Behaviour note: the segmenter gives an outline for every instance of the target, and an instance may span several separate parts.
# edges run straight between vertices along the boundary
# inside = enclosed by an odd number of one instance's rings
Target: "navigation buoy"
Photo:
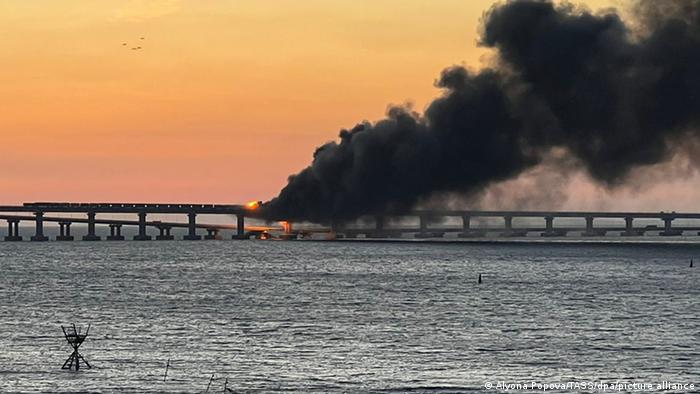
[[[481,284],[482,282],[482,275],[480,272],[478,279],[478,284]]]
[[[72,369],[74,364],[75,371],[80,370],[80,361],[82,360],[83,364],[88,368],[92,368],[89,364],[78,351],[79,347],[82,345],[89,333],[90,324],[84,334],[81,333],[81,329],[74,324],[70,326],[61,326],[66,340],[72,348],[73,351],[67,360],[63,363],[62,369]]]

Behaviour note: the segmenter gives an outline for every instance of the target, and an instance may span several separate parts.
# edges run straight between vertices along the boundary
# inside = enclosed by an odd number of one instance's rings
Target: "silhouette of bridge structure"
[[[363,226],[353,228],[348,225],[307,225],[291,231],[291,226],[285,226],[286,233],[281,236],[287,240],[320,232],[339,238],[394,238],[413,233],[416,238],[441,238],[450,233],[460,238],[482,237],[494,232],[503,237],[520,237],[535,233],[543,237],[562,237],[577,231],[583,236],[604,236],[611,232],[618,232],[623,236],[642,236],[649,232],[656,232],[662,236],[700,235],[700,213],[658,212],[553,211],[522,211],[438,210],[415,210],[408,212],[391,212],[374,216],[373,221],[365,221]],[[248,239],[276,228],[268,226],[245,226],[246,218],[259,218],[259,212],[245,205],[207,204],[144,204],[122,203],[70,203],[36,202],[16,206],[10,205],[0,206],[0,219],[7,222],[6,241],[22,241],[19,231],[19,222],[34,223],[34,235],[29,238],[33,241],[47,241],[48,237],[44,233],[44,222],[57,222],[61,231],[55,240],[66,241],[75,240],[70,228],[73,223],[86,224],[87,232],[81,240],[97,241],[103,238],[96,234],[96,225],[109,225],[110,233],[106,240],[125,240],[120,230],[124,226],[133,226],[139,231],[132,239],[142,241],[154,239],[147,232],[147,227],[158,230],[155,240],[173,240],[171,229],[178,228],[187,230],[184,240],[220,239],[219,232],[223,230],[234,230],[233,239]],[[219,215],[235,217],[231,224],[209,224],[196,222],[198,215]],[[148,214],[171,214],[186,217],[187,221],[164,221],[148,220]],[[418,225],[394,225],[397,219],[418,218]],[[675,220],[698,221],[689,225],[674,225]],[[97,217],[106,214],[119,214],[120,219]],[[578,219],[579,224],[561,224],[564,220]],[[616,221],[616,224],[599,225],[603,219]],[[456,219],[461,225],[445,224]],[[197,233],[203,229],[208,233],[203,237]],[[651,222],[655,224],[638,225],[640,221]],[[80,215],[85,217],[66,217],[65,214]],[[490,225],[483,225],[483,219],[490,220]],[[527,219],[527,223],[518,225],[522,219]],[[136,219],[124,219],[131,214]]]
[[[55,239],[61,241],[70,241],[74,239],[70,229],[72,223],[82,223],[87,225],[87,234],[81,238],[85,241],[98,241],[102,238],[96,234],[96,224],[109,225],[110,235],[105,238],[109,240],[124,240],[121,230],[122,226],[134,226],[139,230],[134,240],[151,240],[152,238],[147,232],[147,227],[154,227],[160,232],[154,239],[161,240],[172,240],[171,228],[187,228],[187,234],[183,239],[190,240],[198,240],[203,238],[196,232],[199,228],[207,231],[206,239],[218,239],[220,230],[235,230],[234,238],[245,239],[263,230],[252,226],[246,229],[245,216],[254,217],[256,213],[242,205],[194,204],[144,204],[122,203],[68,203],[38,202],[17,206],[5,205],[0,207],[0,220],[7,220],[7,234],[4,241],[23,241],[19,231],[19,222],[34,222],[35,233],[30,239],[34,241],[47,241],[48,237],[44,233],[44,222],[57,222],[61,232]],[[197,216],[204,214],[236,216],[236,223],[230,225],[197,223]],[[166,221],[148,221],[148,214],[172,214],[185,215],[188,222]],[[137,220],[97,218],[98,214],[136,215]],[[60,214],[85,214],[84,218],[65,217]],[[46,216],[51,213],[58,216]]]
[[[456,233],[457,237],[464,238],[484,237],[489,233],[495,232],[504,237],[522,237],[532,233],[538,233],[543,237],[562,237],[573,232],[578,232],[583,236],[604,236],[610,232],[618,232],[623,236],[642,236],[648,232],[657,232],[662,236],[680,236],[687,232],[696,232],[692,235],[700,235],[700,220],[694,225],[674,226],[673,221],[679,219],[700,219],[700,213],[654,212],[616,212],[594,211],[509,211],[505,210],[493,211],[467,210],[415,210],[408,213],[391,215],[377,215],[374,219],[374,225],[371,229],[363,228],[344,228],[340,226],[334,226],[333,230],[339,237],[352,238],[362,235],[369,238],[383,238],[400,236],[408,232],[415,233],[416,238],[441,238],[447,233]],[[387,217],[417,217],[419,221],[418,227],[387,226]],[[473,222],[482,219],[495,219],[503,220],[501,226],[474,226]],[[556,219],[577,219],[585,221],[585,225],[555,225]],[[617,219],[625,224],[598,226],[594,224],[601,219]],[[445,218],[461,218],[461,227],[443,225]],[[633,224],[641,219],[657,221],[657,224],[640,226]],[[527,224],[519,226],[514,224],[514,219],[529,219]],[[540,225],[532,225],[533,220],[541,221]]]

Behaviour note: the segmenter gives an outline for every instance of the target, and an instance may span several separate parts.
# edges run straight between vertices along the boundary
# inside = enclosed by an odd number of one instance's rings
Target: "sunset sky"
[[[127,1],[65,0],[6,0],[0,3],[0,31],[3,53],[0,69],[0,129],[2,148],[0,156],[0,203],[19,203],[25,201],[138,201],[234,203],[273,197],[286,182],[286,177],[309,163],[315,146],[336,138],[338,130],[361,121],[381,118],[390,103],[412,102],[420,112],[439,92],[432,84],[443,67],[460,63],[479,69],[486,52],[475,45],[480,17],[492,0],[266,0],[131,0]],[[615,0],[587,1],[592,8],[619,4]]]

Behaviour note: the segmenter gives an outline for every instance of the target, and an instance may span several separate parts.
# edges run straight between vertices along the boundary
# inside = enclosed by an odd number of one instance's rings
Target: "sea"
[[[700,392],[700,244],[683,242],[410,242],[238,241],[213,241],[0,243],[0,393],[454,393],[595,392]],[[90,332],[79,350],[86,362],[78,371],[61,369],[71,350],[60,327],[74,325]]]

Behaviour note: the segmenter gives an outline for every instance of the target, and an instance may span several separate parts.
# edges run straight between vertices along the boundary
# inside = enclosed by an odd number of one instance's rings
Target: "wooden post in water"
[[[166,367],[164,375],[163,382],[165,382],[167,377],[169,367],[170,359],[169,357],[167,360]]]
[[[211,375],[211,376],[205,392],[206,393],[208,393],[212,382],[214,377],[214,374]]]
[[[481,284],[482,282],[482,274],[480,273],[478,277],[478,284]]]

